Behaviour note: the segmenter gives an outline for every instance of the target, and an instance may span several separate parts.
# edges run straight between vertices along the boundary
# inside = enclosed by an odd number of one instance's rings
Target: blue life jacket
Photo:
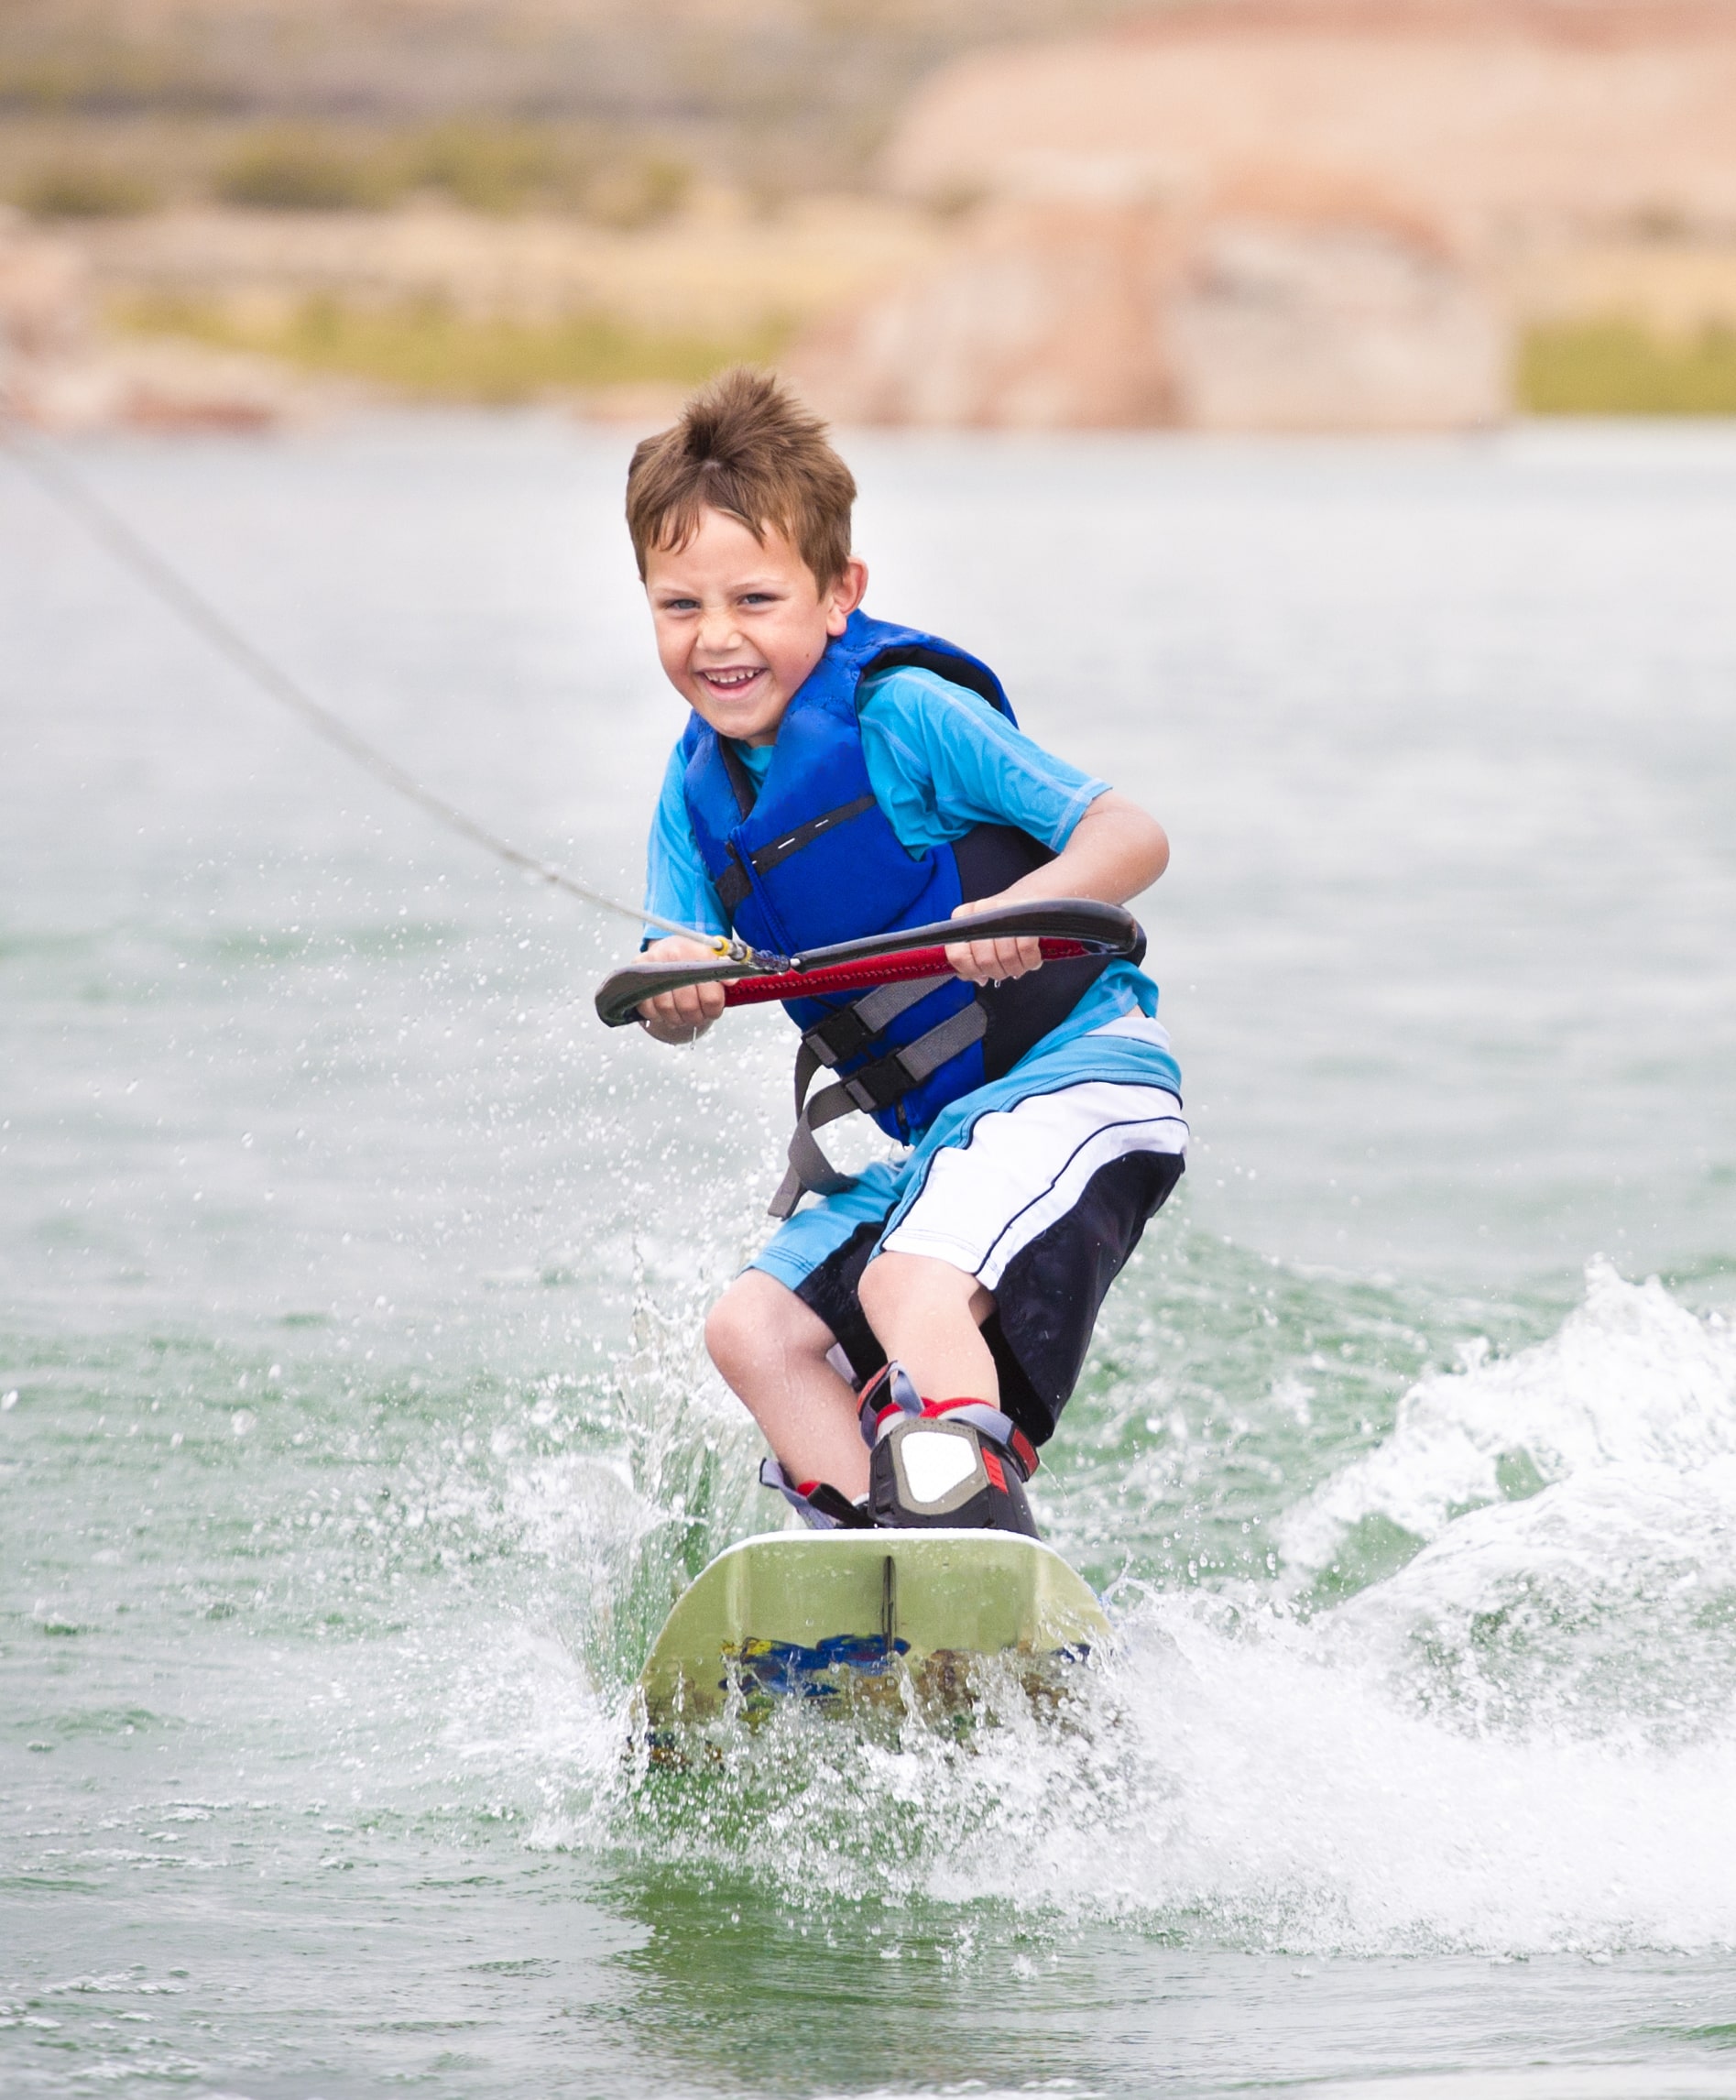
[[[872,793],[857,715],[863,678],[897,667],[923,668],[977,695],[1013,721],[1004,689],[987,664],[934,635],[857,613],[787,705],[763,782],[756,785],[733,747],[694,713],[682,738],[685,804],[702,859],[735,932],[756,947],[787,955],[853,938],[945,920],[959,902],[995,894],[1054,855],[1045,845],[1011,827],[986,826],[913,858]],[[912,1143],[946,1105],[1008,1070],[1065,1016],[1108,962],[1102,957],[1058,963],[998,987],[977,987],[953,978],[785,1003],[804,1037],[797,1069],[798,1132],[791,1145],[793,1175],[772,1209],[785,1216],[804,1187],[847,1187],[813,1145],[810,1125],[862,1108],[894,1139]],[[805,1087],[822,1063],[840,1077],[804,1113]]]

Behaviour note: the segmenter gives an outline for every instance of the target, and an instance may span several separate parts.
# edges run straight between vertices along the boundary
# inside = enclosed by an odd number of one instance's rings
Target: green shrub
[[[582,313],[540,322],[464,315],[435,299],[366,307],[316,295],[276,320],[240,316],[214,303],[160,297],[136,301],[115,312],[118,323],[136,333],[188,336],[223,347],[246,349],[278,356],[309,370],[358,377],[426,399],[509,404],[552,393],[639,382],[693,385],[731,362],[772,360],[787,332],[774,322],[726,340],[686,333],[652,331],[604,313]]]
[[[474,211],[513,212],[559,182],[562,173],[561,159],[549,137],[535,131],[454,122],[442,126],[408,144],[403,163],[405,178],[411,185],[436,188]]]
[[[256,137],[239,148],[218,170],[214,186],[218,196],[227,203],[272,210],[339,210],[377,208],[389,202],[403,182],[381,154],[363,155],[317,132],[280,131]]]
[[[662,156],[651,155],[606,167],[585,188],[582,203],[587,216],[619,230],[635,230],[673,214],[684,202],[692,187],[693,171],[683,163]]]
[[[156,188],[136,175],[95,162],[68,162],[41,168],[22,185],[16,199],[27,212],[38,218],[93,218],[133,215],[151,210],[159,201]]]
[[[1528,331],[1521,348],[1517,389],[1521,407],[1534,413],[1570,415],[1736,415],[1736,332],[1725,324],[1708,324],[1698,335],[1677,339],[1664,337],[1628,319],[1607,318],[1539,324]]]

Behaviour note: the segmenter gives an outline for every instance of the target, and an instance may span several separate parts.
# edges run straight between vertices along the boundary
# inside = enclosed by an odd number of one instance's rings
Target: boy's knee
[[[707,1352],[715,1365],[726,1377],[746,1363],[753,1348],[757,1324],[742,1284],[746,1279],[738,1279],[711,1307],[705,1319],[704,1340]]]
[[[768,1362],[781,1362],[790,1351],[813,1343],[820,1324],[793,1293],[761,1272],[749,1271],[737,1279],[713,1305],[705,1320],[704,1339],[708,1355],[720,1373],[731,1383]],[[829,1337],[818,1344],[822,1353]]]
[[[857,1301],[871,1327],[876,1326],[882,1316],[892,1309],[898,1296],[898,1257],[880,1254],[870,1261],[863,1270],[857,1283]]]
[[[992,1305],[992,1298],[972,1275],[938,1258],[884,1252],[874,1258],[863,1271],[857,1287],[857,1299],[870,1325],[878,1331],[879,1320],[920,1305],[933,1310],[947,1311],[955,1307],[978,1322]]]

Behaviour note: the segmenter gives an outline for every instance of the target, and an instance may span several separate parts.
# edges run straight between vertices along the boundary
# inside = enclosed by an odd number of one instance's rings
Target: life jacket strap
[[[830,831],[877,806],[874,795],[868,794],[820,814],[753,851],[746,859],[732,840],[729,846],[729,864],[717,879],[715,887],[726,915],[731,918],[753,890],[749,869],[762,877]],[[726,742],[726,753],[738,768],[741,762]],[[731,772],[732,787],[737,776]]]
[[[879,1034],[896,1018],[928,996],[936,986],[945,981],[945,972],[928,977],[880,987],[833,1012],[802,1034],[802,1043],[820,1064],[832,1067],[867,1051]],[[802,1102],[799,1097],[796,1110],[800,1114]]]
[[[797,1122],[788,1146],[788,1169],[769,1207],[769,1215],[780,1220],[792,1214],[804,1191],[837,1195],[854,1185],[854,1177],[840,1173],[826,1157],[813,1136],[816,1130],[846,1114],[889,1107],[928,1077],[935,1069],[981,1039],[987,1029],[987,1014],[980,1001],[974,999],[934,1029],[807,1099],[805,1094],[820,1061],[804,1042],[796,1065]]]
[[[987,1012],[979,1001],[973,1000],[939,1024],[914,1040],[835,1083],[857,1110],[868,1110],[888,1107],[927,1078],[941,1066],[982,1039],[987,1028]],[[829,1087],[816,1101],[835,1090]]]
[[[826,833],[877,806],[876,797],[870,793],[820,814],[755,850],[750,861],[757,873],[766,874]]]
[[[718,735],[716,740],[717,750],[740,817],[745,820],[752,812],[757,803],[759,789],[731,739]]]
[[[737,910],[752,893],[752,881],[733,841],[728,847],[728,864],[715,880],[715,889],[726,919],[733,922]]]

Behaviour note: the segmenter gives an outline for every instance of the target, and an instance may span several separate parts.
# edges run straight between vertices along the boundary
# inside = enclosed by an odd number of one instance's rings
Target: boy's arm
[[[1085,897],[1116,904],[1124,903],[1154,882],[1167,869],[1170,844],[1161,825],[1130,799],[1111,790],[1097,795],[1080,815],[1065,845],[1054,859],[1023,876],[999,894],[962,903],[952,915],[959,919],[995,906],[1060,897]],[[976,983],[1019,977],[1041,966],[1040,943],[1027,937],[957,943],[947,947],[948,963],[958,976]]]
[[[684,771],[679,745],[668,762],[649,842],[646,907],[665,917],[718,933],[727,928],[699,854],[686,812],[682,784]],[[724,1011],[723,988],[707,984],[658,995],[639,1005],[639,1018],[653,1039],[669,1044],[687,1044],[695,1040]],[[671,936],[646,941],[644,957],[662,960],[709,959],[715,952],[699,940]]]
[[[861,719],[870,777],[912,850],[977,823],[1010,826],[1053,848],[1058,858],[994,895],[963,904],[953,915],[958,919],[996,905],[1074,896],[1122,904],[1157,879],[1167,864],[1170,848],[1162,828],[1132,801],[1043,749],[981,699],[925,671],[901,668],[870,684]],[[1041,965],[1038,944],[1028,939],[952,943],[947,958],[958,974],[975,982],[1020,976]]]
[[[1089,803],[1057,859],[1024,876],[999,894],[962,904],[952,914],[956,919],[1001,904],[1065,897],[1086,897],[1111,903],[1123,903],[1156,881],[1168,866],[1169,842],[1162,826],[1132,800],[1111,790]],[[725,1012],[724,987],[711,983],[659,995],[639,1008],[646,1029],[659,1041],[673,1044],[692,1043]],[[946,951],[949,965],[960,978],[977,983],[1016,978],[1042,966],[1040,941],[1026,937],[950,944]],[[701,943],[672,936],[648,945],[647,957],[704,960],[713,952]]]

